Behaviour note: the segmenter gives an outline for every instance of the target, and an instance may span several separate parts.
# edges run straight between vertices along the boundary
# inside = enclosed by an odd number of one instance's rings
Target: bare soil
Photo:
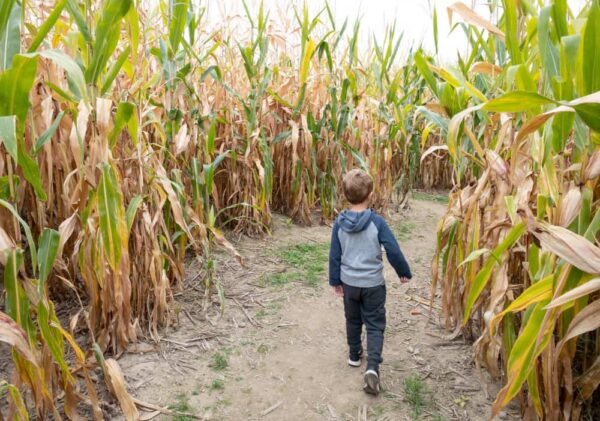
[[[387,262],[385,272],[388,288],[387,314],[388,318],[381,375],[384,392],[375,398],[362,392],[364,368],[348,367],[342,301],[331,293],[327,284],[325,259],[331,228],[319,224],[306,228],[296,226],[284,217],[276,217],[272,236],[261,240],[244,238],[234,242],[245,263],[244,268],[226,254],[217,255],[217,279],[225,291],[224,310],[222,314],[218,294],[213,294],[205,312],[203,307],[202,262],[190,263],[185,291],[178,295],[178,324],[167,331],[160,344],[138,343],[119,359],[132,395],[142,401],[194,414],[208,420],[403,420],[418,419],[449,420],[489,420],[491,402],[499,386],[474,367],[470,345],[461,340],[450,342],[444,340],[445,331],[439,327],[435,310],[429,318],[430,264],[435,246],[437,222],[446,208],[443,204],[427,200],[411,200],[406,210],[391,213],[388,219],[413,270],[414,278],[409,284],[401,285]],[[409,402],[410,392],[404,384],[407,379],[427,386],[419,395],[424,404],[418,418]],[[299,244],[318,250],[311,254],[290,256],[301,260],[290,265],[290,257],[281,253]],[[311,268],[310,279],[295,279],[294,271],[306,274],[303,264]],[[503,412],[502,419],[518,419],[517,414]],[[161,414],[156,419],[172,419]]]

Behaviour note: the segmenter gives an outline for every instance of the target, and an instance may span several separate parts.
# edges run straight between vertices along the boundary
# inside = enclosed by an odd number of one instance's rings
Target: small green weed
[[[225,353],[218,352],[212,355],[212,361],[209,366],[214,370],[217,371],[222,371],[224,370],[229,366],[228,357]]]
[[[189,403],[189,400],[186,394],[180,394],[176,396],[177,401],[167,407],[172,410],[177,412],[188,413],[192,413],[193,409]],[[178,415],[180,416],[174,416],[173,419],[175,421],[192,421],[192,418],[185,416]]]
[[[225,382],[221,379],[214,379],[211,384],[210,386],[210,390],[223,390],[225,386],[224,383]]]
[[[448,196],[442,194],[428,193],[420,191],[413,191],[412,194],[413,199],[417,200],[421,200],[434,202],[442,204],[447,204],[448,202]]]
[[[418,418],[422,414],[423,410],[431,405],[431,401],[430,392],[427,386],[420,377],[416,375],[412,375],[404,380],[403,387],[404,385],[404,397],[410,406],[412,411],[411,414],[414,419]]]

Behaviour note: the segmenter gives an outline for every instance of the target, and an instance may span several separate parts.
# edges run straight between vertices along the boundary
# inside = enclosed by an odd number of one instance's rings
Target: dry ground
[[[498,386],[476,370],[472,361],[470,346],[461,341],[448,342],[441,339],[445,333],[437,324],[437,316],[428,318],[427,302],[430,289],[430,264],[435,244],[437,222],[446,205],[424,198],[409,201],[409,208],[398,213],[392,212],[388,219],[413,270],[414,277],[410,284],[401,285],[386,261],[388,327],[386,332],[382,378],[384,392],[377,398],[362,393],[362,369],[347,366],[342,300],[331,294],[326,282],[326,262],[330,228],[317,223],[311,228],[296,227],[283,217],[276,218],[273,236],[264,240],[242,239],[234,244],[246,261],[244,269],[224,253],[218,255],[218,278],[226,295],[224,314],[220,313],[218,295],[213,295],[206,315],[202,307],[201,262],[190,265],[185,293],[178,295],[178,325],[168,330],[160,345],[138,344],[119,359],[131,393],[143,401],[190,413],[212,420],[393,420],[416,419],[449,420],[483,420],[489,418],[489,408]],[[504,419],[516,418],[514,414],[502,413]]]

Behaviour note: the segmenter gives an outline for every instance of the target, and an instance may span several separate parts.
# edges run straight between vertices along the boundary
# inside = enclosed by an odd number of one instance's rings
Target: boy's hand
[[[344,295],[344,293],[342,285],[336,285],[338,286],[333,286],[332,289],[333,294],[338,297],[343,297]]]
[[[405,284],[409,282],[409,279],[405,277],[400,277],[399,280],[401,284]]]

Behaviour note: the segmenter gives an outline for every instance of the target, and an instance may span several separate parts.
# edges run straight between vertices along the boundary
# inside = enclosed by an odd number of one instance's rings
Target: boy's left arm
[[[412,274],[410,268],[398,244],[398,243],[389,227],[385,221],[381,216],[377,215],[376,224],[379,234],[379,242],[383,245],[387,255],[388,260],[401,280],[404,278],[407,279],[412,279]]]

